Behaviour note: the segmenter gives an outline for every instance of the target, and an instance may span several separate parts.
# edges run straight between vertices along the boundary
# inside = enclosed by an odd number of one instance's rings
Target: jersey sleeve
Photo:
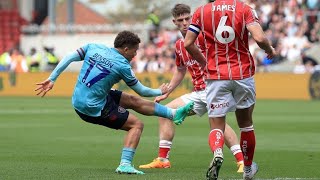
[[[199,7],[194,13],[192,17],[192,20],[188,30],[189,30],[195,33],[195,34],[199,34],[202,26],[201,22],[201,18],[200,11],[201,7]]]
[[[134,85],[138,82],[137,78],[136,78],[134,73],[130,67],[124,67],[126,68],[122,68],[121,73],[123,81],[130,87]]]
[[[76,50],[78,54],[82,61],[83,60],[84,60],[86,53],[90,45],[91,44],[88,44],[84,46],[79,48]]]
[[[69,54],[64,57],[55,68],[50,75],[48,79],[53,82],[55,82],[58,77],[69,65],[71,63],[74,61],[80,61],[82,60],[80,56],[77,52],[73,52]]]
[[[244,14],[245,22],[246,26],[257,23],[259,23],[259,21],[258,16],[256,11],[249,6],[247,5],[246,4],[244,10]]]
[[[130,86],[131,88],[132,89],[141,96],[148,97],[153,97],[157,96],[162,95],[162,93],[160,89],[153,89],[145,86],[138,81],[134,86]]]
[[[161,95],[162,93],[160,89],[153,89],[145,86],[141,84],[135,76],[135,75],[131,68],[127,67],[129,68],[124,68],[122,72],[123,78],[123,79],[128,86],[141,96],[148,97],[152,97]]]

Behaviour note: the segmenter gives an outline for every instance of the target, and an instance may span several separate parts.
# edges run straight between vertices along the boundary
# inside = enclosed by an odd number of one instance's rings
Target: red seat
[[[14,41],[6,41],[5,43],[6,49],[10,49],[14,47],[16,44]]]
[[[9,28],[3,28],[2,30],[2,34],[10,34],[11,33],[11,29]]]

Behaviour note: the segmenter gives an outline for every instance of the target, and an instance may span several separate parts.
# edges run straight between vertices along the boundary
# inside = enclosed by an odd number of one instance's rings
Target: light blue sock
[[[154,114],[157,116],[158,116],[170,119],[172,120],[173,118],[173,113],[172,109],[158,103],[155,103],[155,110]]]
[[[127,164],[131,165],[133,157],[135,153],[135,149],[131,148],[123,148],[122,151],[121,160],[120,164]]]

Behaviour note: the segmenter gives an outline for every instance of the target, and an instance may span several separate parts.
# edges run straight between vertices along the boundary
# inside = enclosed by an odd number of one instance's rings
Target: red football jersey
[[[191,56],[186,50],[184,47],[184,39],[180,39],[176,41],[175,48],[176,64],[178,68],[185,67],[186,67],[191,76],[193,85],[195,91],[202,90],[204,90],[206,85],[205,84],[206,73],[204,72],[203,68],[201,68],[198,62],[194,59]],[[205,49],[203,36],[200,34],[196,40],[196,44],[200,50],[203,54],[206,52]]]
[[[249,51],[248,39],[249,33],[246,27],[254,23],[259,23],[259,21],[255,11],[250,7],[241,1],[237,0],[216,0],[216,1],[199,7],[195,12],[193,16],[191,25],[190,25],[189,30],[197,34],[203,33],[205,46],[208,52],[206,57],[207,61],[207,79],[228,80],[237,80],[247,78],[253,76],[255,73],[255,66],[253,58]]]

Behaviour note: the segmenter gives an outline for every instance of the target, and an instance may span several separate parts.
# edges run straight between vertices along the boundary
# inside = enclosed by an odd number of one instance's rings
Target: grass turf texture
[[[144,169],[145,175],[119,175],[114,172],[120,160],[124,131],[117,131],[95,125],[89,124],[79,119],[72,107],[70,98],[59,98],[47,97],[42,99],[37,97],[0,97],[0,179],[105,179],[174,180],[193,180],[205,179],[205,174],[212,157],[207,141],[209,130],[207,115],[200,118],[196,116],[188,117],[184,123],[176,128],[176,135],[170,157],[172,165],[172,169]],[[290,178],[309,178],[320,179],[320,173],[319,169],[320,159],[320,101],[286,101],[258,100],[254,114],[254,122],[257,142],[255,160],[258,164],[260,169],[256,177],[260,179]],[[157,156],[158,142],[158,122],[156,117],[143,116],[135,113],[145,124],[145,128],[133,162],[136,168],[141,164],[148,163]],[[234,158],[226,147],[224,148],[225,160],[219,176],[222,179],[240,179],[243,175],[237,173]],[[227,122],[239,133],[233,114],[229,114]]]

